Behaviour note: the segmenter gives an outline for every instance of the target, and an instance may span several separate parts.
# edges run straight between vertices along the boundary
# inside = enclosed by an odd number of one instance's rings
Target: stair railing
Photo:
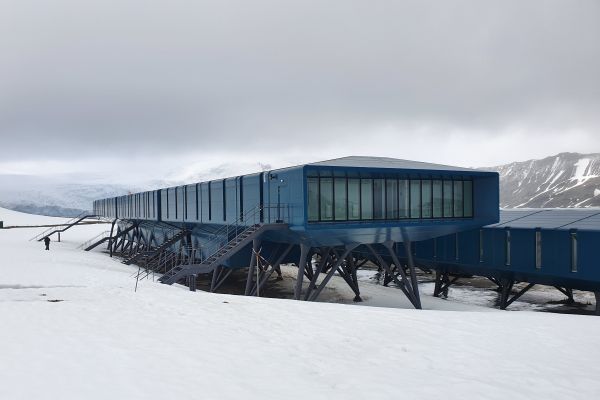
[[[203,247],[208,250],[212,248],[216,249],[209,254],[203,254],[200,250],[200,260],[203,262],[215,255],[224,247],[239,237],[243,233],[249,229],[261,223],[261,217],[265,218],[265,210],[276,209],[281,219],[276,220],[279,222],[289,221],[289,206],[286,204],[277,204],[273,205],[259,205],[249,210],[239,217],[233,222],[224,226],[212,233],[214,237],[206,243]]]
[[[76,222],[77,220],[91,214],[88,212],[83,212],[78,215],[63,223],[54,225],[48,228],[42,232],[29,239],[29,241],[32,241],[37,240],[44,237],[54,230],[58,227],[63,226],[67,226],[72,224]]]
[[[102,232],[78,246],[77,249],[82,249],[86,248],[97,241],[98,241],[104,238],[108,238],[110,235],[111,231],[107,230],[107,231]]]

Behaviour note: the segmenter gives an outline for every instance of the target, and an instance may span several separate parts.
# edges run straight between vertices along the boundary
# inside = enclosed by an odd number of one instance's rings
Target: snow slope
[[[598,341],[600,318],[546,313],[489,311],[461,304],[462,311],[440,310],[449,303],[423,295],[428,310],[374,307],[255,298],[198,292],[192,293],[183,288],[144,281],[135,293],[132,269],[100,252],[82,252],[74,247],[106,227],[91,224],[65,232],[61,243],[52,243],[48,253],[40,243],[27,241],[38,229],[0,230],[0,317],[0,399],[256,399],[429,399],[442,396],[446,399],[529,399],[598,398],[600,394],[600,347]],[[0,218],[12,224],[32,217],[0,209]]]

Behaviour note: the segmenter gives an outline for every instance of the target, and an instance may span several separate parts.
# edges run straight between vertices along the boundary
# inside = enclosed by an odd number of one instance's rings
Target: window
[[[386,179],[386,219],[398,219],[398,181],[394,179]]]
[[[225,178],[222,182],[222,188],[221,192],[222,202],[222,213],[223,221],[226,221],[226,181]]]
[[[346,182],[346,178],[334,178],[334,191],[335,207],[334,212],[335,220],[347,220],[347,203]]]
[[[464,208],[463,199],[463,181],[453,181],[454,186],[453,191],[454,189],[454,217],[463,217],[463,206]]]
[[[369,220],[373,219],[373,183],[372,179],[361,179],[361,219],[365,220]]]
[[[209,221],[212,220],[212,183],[210,182],[208,182],[208,217]]]
[[[186,214],[185,216],[186,220],[191,219],[189,220],[197,219],[197,200],[196,185],[191,185],[186,187]]]
[[[360,213],[360,179],[348,179],[348,220],[359,220],[361,216]]]
[[[333,220],[333,178],[320,178],[320,217],[322,221],[329,221]]]
[[[443,183],[443,217],[447,218],[453,216],[453,196],[452,192],[453,188],[452,181],[444,180]]]
[[[431,180],[422,180],[421,186],[422,200],[422,205],[421,214],[422,218],[432,218],[432,184]]]
[[[307,177],[307,218],[308,222],[329,221],[388,220],[468,217],[473,216],[472,181],[431,179],[354,178],[338,177],[314,177]],[[193,193],[193,187],[186,187],[186,191],[180,194],[176,189],[177,200],[170,204],[174,212],[177,205],[178,220],[183,212],[190,215],[185,218],[193,218],[194,213],[200,215],[199,206],[202,201],[200,192]],[[209,183],[208,215],[214,221],[216,215],[225,217],[225,191],[221,186],[225,185],[223,180],[223,185],[219,182]],[[178,203],[187,198],[188,207]],[[193,204],[198,204],[195,213]],[[196,202],[191,198],[196,196]]]
[[[373,213],[374,219],[385,219],[385,188],[383,179],[373,179]]]
[[[178,192],[177,188],[174,188],[174,194],[175,212],[175,218],[176,220],[179,216],[179,205],[178,196]]]
[[[196,208],[196,220],[200,220],[200,209],[201,205],[200,198],[200,184],[196,184],[195,189],[196,196],[195,200]]]
[[[535,232],[535,265],[536,269],[541,269],[542,265],[542,246],[541,229],[537,228]]]
[[[506,229],[505,234],[505,264],[506,266],[510,266],[511,262],[511,234],[510,230]]]
[[[463,182],[463,187],[464,209],[464,216],[469,218],[473,217],[473,181],[468,180]]]
[[[308,221],[319,221],[319,178],[307,178],[308,200]]]
[[[442,183],[442,180],[434,180],[432,183],[432,207],[433,209],[432,214],[433,218],[441,218],[443,215],[442,211],[443,211]]]
[[[577,272],[578,268],[578,253],[577,238],[577,234],[576,232],[572,232],[570,233],[571,241],[571,272]]]
[[[409,206],[410,202],[409,195],[409,180],[399,180],[399,196],[398,194],[399,200],[399,218],[409,218]]]
[[[421,180],[410,180],[410,218],[415,219],[420,218],[421,204]]]

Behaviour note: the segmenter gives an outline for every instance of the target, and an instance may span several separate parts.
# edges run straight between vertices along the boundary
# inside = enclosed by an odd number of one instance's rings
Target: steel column
[[[304,298],[305,301],[309,299],[311,292],[315,289],[317,280],[324,268],[326,264],[330,257],[330,250],[332,250],[329,247],[320,249],[321,259],[318,264],[317,269],[313,275],[313,277],[310,282],[305,295]]]
[[[326,276],[321,283],[316,289],[315,293],[310,297],[310,301],[315,301],[318,297],[333,275],[337,270],[340,265],[344,262],[346,257],[352,250],[358,246],[358,244],[350,244],[345,246],[346,247],[344,252],[342,256],[338,258],[329,271]]]
[[[294,292],[294,299],[299,300],[301,295],[302,289],[302,285],[304,276],[304,272],[306,265],[307,256],[310,248],[304,244],[300,244],[301,253],[298,265],[298,269],[297,278],[296,284]]]
[[[253,239],[252,244],[252,250],[250,263],[248,271],[247,280],[244,294],[249,296],[253,281],[254,270],[256,267],[256,259],[260,244],[260,239]]]

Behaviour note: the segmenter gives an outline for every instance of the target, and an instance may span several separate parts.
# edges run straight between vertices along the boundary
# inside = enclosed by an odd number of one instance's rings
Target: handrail
[[[244,213],[242,216],[238,217],[235,221],[220,228],[211,234],[215,236],[202,247],[209,250],[212,246],[217,248],[210,254],[203,257],[202,251],[200,251],[200,259],[202,263],[216,254],[224,246],[234,240],[242,233],[260,223],[261,211],[264,219],[264,209],[277,208],[279,212],[279,217],[281,218],[280,210],[283,208],[288,210],[288,220],[289,218],[289,206],[286,204],[268,205],[258,205]],[[218,246],[218,245],[221,241],[225,241],[224,245]],[[279,220],[283,223],[283,218]],[[233,232],[233,238],[230,238]]]
[[[96,241],[100,240],[101,237],[107,237],[110,235],[111,231],[109,230],[102,232],[78,246],[77,249],[81,249],[86,247],[90,245]]]
[[[47,235],[53,230],[55,230],[57,226],[67,226],[72,224],[78,220],[88,215],[92,215],[88,212],[83,212],[78,215],[77,216],[72,218],[65,223],[54,225],[50,227],[42,232],[29,239],[29,241],[31,241],[39,239]]]

